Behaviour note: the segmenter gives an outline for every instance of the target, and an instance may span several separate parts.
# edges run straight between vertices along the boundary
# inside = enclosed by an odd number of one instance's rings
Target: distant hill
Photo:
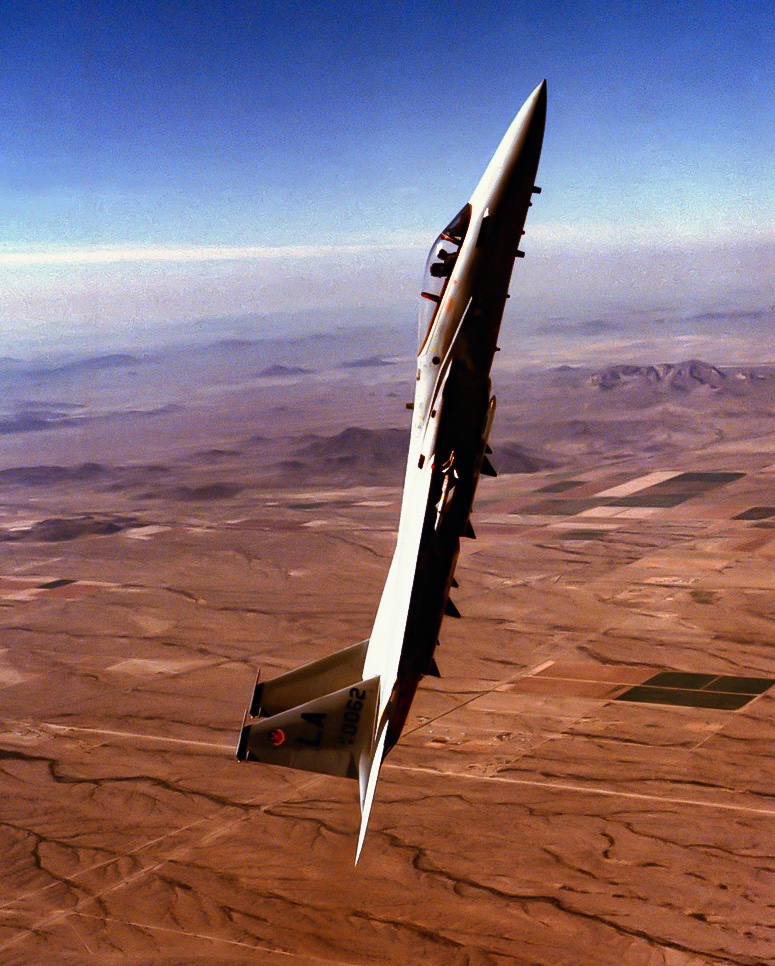
[[[66,416],[55,418],[48,414],[37,411],[22,410],[11,416],[0,418],[0,435],[9,435],[19,433],[34,432],[46,430],[70,424],[74,421],[72,417]]]
[[[378,355],[366,357],[344,362],[341,364],[341,368],[372,368],[385,367],[395,365],[395,361],[387,360]]]
[[[26,401],[17,404],[15,410],[12,414],[0,415],[0,435],[5,435],[46,430],[74,424],[84,419],[77,414],[83,407],[78,404],[38,401]]]
[[[490,459],[499,475],[520,474],[534,473],[546,469],[551,469],[555,464],[543,457],[530,453],[517,443],[512,442],[493,444],[494,452]]]
[[[294,459],[283,462],[283,469],[294,474],[297,480],[304,479],[339,483],[397,485],[403,481],[409,444],[409,429],[381,429],[371,430],[359,427],[350,427],[335,436],[309,438],[295,450]],[[515,442],[498,445],[492,459],[499,474],[533,473],[553,466],[550,461],[529,452]]]
[[[103,465],[98,463],[87,462],[76,466],[42,465],[12,468],[0,470],[0,485],[21,486],[25,485],[44,486],[55,485],[65,483],[89,483],[112,476],[111,471]]]
[[[207,502],[215,500],[229,499],[240,493],[243,488],[239,485],[227,482],[218,482],[194,487],[182,486],[172,491],[171,495],[180,500],[188,502]]]
[[[312,479],[335,479],[342,482],[350,480],[354,483],[372,482],[385,484],[400,483],[403,478],[409,442],[409,429],[367,429],[359,427],[349,427],[337,435],[329,437],[308,437],[306,442],[296,450],[294,464],[297,472]]]
[[[32,525],[27,529],[11,531],[0,529],[0,542],[64,542],[90,536],[105,536],[114,534],[131,527],[137,526],[140,522],[136,517],[114,516],[95,517],[89,513],[78,517],[55,517],[42,520]]]
[[[399,456],[405,459],[408,448],[409,440],[409,429],[367,429],[359,427],[350,427],[335,436],[314,438],[301,449],[298,454],[342,465],[367,463],[378,466],[390,466]]]
[[[288,366],[280,364],[274,364],[258,372],[259,378],[269,378],[311,374],[314,370],[299,366]]]
[[[40,372],[50,376],[57,376],[84,373],[89,373],[126,368],[141,364],[143,360],[126,353],[113,353],[62,364],[53,368]]]
[[[240,352],[246,350],[252,349],[259,343],[254,339],[225,338],[216,341],[211,345],[215,349],[222,349],[228,351],[235,351]]]
[[[110,490],[130,489],[150,485],[157,485],[160,479],[170,473],[169,467],[158,464],[131,464],[123,466],[110,466],[100,463],[86,462],[72,466],[50,465],[38,465],[7,468],[0,470],[0,491],[8,487],[56,487],[60,485],[66,486],[75,484],[93,488],[106,488]]]
[[[634,386],[658,388],[668,391],[689,392],[705,386],[717,392],[725,389],[733,378],[738,384],[759,377],[754,373],[738,370],[733,377],[721,369],[705,361],[694,359],[682,362],[651,365],[640,365],[622,364],[612,365],[593,373],[589,378],[589,383],[604,391],[627,386]]]

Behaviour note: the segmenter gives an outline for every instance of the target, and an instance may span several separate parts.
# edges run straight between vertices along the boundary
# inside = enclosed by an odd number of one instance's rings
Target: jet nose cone
[[[524,103],[504,136],[485,173],[470,200],[474,210],[486,207],[495,202],[515,174],[523,180],[534,178],[540,154],[546,119],[547,85],[544,79],[537,86]],[[528,175],[522,166],[529,161],[528,167],[533,167],[532,175]]]
[[[539,115],[545,118],[547,101],[547,83],[544,78],[537,86],[528,98],[524,106],[527,110],[528,116],[533,117]]]
[[[519,113],[518,118],[522,118],[519,126],[524,133],[528,140],[535,138],[542,142],[547,110],[547,84],[545,78],[536,87],[527,99]],[[515,142],[519,139],[515,137]]]

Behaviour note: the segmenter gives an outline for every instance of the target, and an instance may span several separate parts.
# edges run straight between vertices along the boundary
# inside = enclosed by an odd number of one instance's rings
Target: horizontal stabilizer
[[[325,657],[264,682],[257,681],[248,713],[253,717],[274,715],[361,681],[368,640],[343,649]]]
[[[318,698],[299,706],[243,726],[236,754],[239,760],[255,761],[358,780],[361,759],[370,757],[375,728],[375,722],[379,693],[379,677],[374,677]]]

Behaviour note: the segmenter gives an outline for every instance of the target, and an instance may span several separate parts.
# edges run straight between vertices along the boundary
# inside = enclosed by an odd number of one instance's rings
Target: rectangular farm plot
[[[602,529],[575,528],[552,531],[552,539],[556,541],[579,541],[598,540],[603,539],[610,535],[610,531]]]
[[[661,484],[666,481],[682,475],[677,471],[657,471],[604,490],[597,494],[599,497],[616,498],[628,497],[634,494]]]
[[[610,505],[616,507],[644,507],[660,509],[669,509],[682,503],[693,494],[675,493],[659,493],[649,490],[632,496],[622,497],[612,501]]]
[[[564,481],[558,481],[539,488],[536,492],[539,493],[554,494],[563,493],[581,486],[585,485],[586,481],[580,480],[566,480]]]
[[[733,711],[741,708],[775,685],[775,679],[667,670],[656,672],[637,666],[609,666],[580,662],[552,662],[547,666],[510,684],[507,690],[523,694],[545,695],[560,698],[570,697],[713,710]]]
[[[622,495],[610,502],[613,506],[634,507],[652,507],[666,509],[677,506],[689,499],[702,495],[713,489],[731,483],[745,476],[742,472],[714,471],[712,472],[688,472],[675,475],[640,490],[634,494]]]
[[[616,697],[617,701],[677,706],[718,710],[739,710],[775,684],[775,680],[755,677],[743,677],[672,671],[663,671]]]
[[[574,698],[606,701],[616,697],[621,693],[649,676],[649,670],[637,667],[600,665],[587,662],[573,662],[561,661],[551,663],[533,673],[520,678],[505,689],[520,694],[540,695],[562,699]]]
[[[771,506],[754,506],[740,513],[732,518],[736,520],[751,521],[767,520],[775,516],[775,507]]]
[[[662,509],[670,509],[678,506],[688,500],[703,495],[713,489],[733,482],[744,477],[745,473],[733,471],[693,471],[689,472],[662,471],[651,473],[601,491],[590,497],[579,497],[574,495],[575,487],[560,482],[543,488],[536,493],[548,494],[546,498],[518,511],[527,514],[569,516],[575,515],[626,516],[638,517]]]
[[[565,516],[576,515],[598,505],[599,501],[593,497],[585,499],[563,499],[546,500],[531,505],[517,511],[525,514],[536,515],[554,515]]]

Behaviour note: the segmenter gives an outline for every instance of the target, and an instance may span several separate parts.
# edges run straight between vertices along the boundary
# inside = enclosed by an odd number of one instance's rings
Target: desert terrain
[[[499,406],[491,440],[498,477],[481,481],[473,519],[477,539],[464,541],[454,599],[463,619],[446,619],[437,656],[441,677],[424,680],[403,738],[385,763],[362,859],[353,869],[358,813],[356,783],[234,761],[236,738],[257,670],[269,677],[368,637],[395,541],[414,375],[411,355],[389,356],[370,344],[350,353],[311,340],[299,347],[233,341],[187,352],[105,356],[54,365],[0,359],[0,964],[19,964],[442,964],[560,966],[756,966],[775,959],[775,368],[636,359],[630,365],[520,369],[515,358],[498,358],[493,376]]]

